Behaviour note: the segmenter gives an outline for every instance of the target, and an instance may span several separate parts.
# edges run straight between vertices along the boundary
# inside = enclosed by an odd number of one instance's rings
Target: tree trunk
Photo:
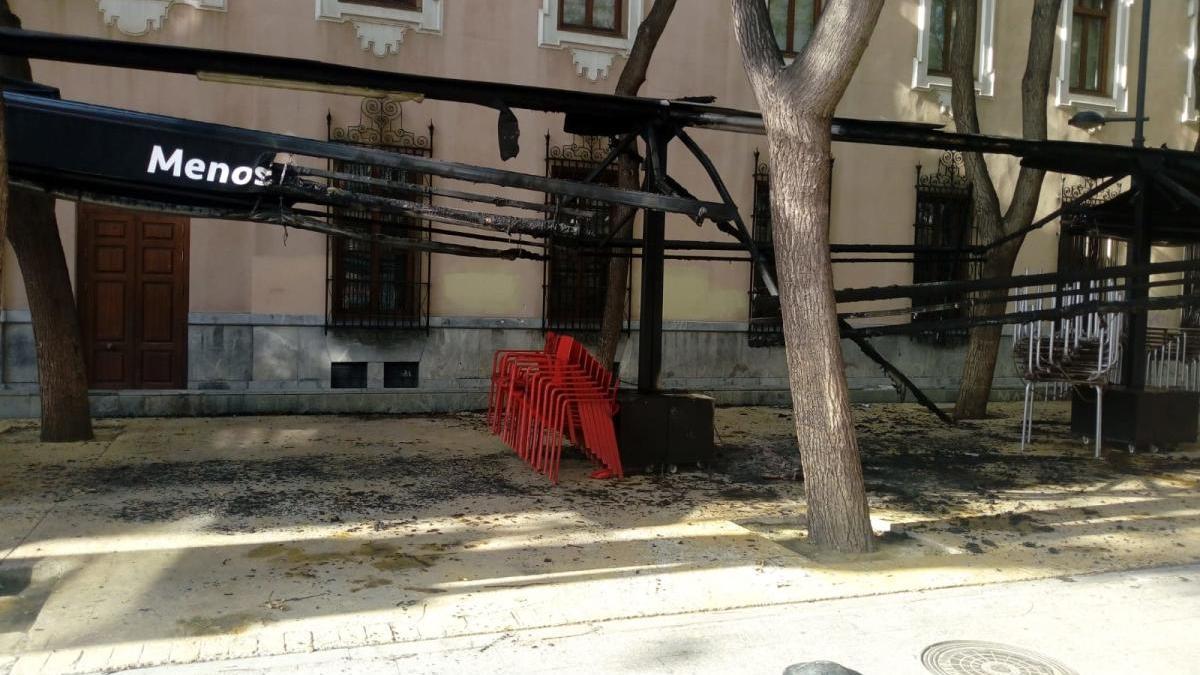
[[[959,392],[955,407],[955,419],[983,419],[986,415],[1002,334],[1002,326],[998,325],[975,326],[970,330]],[[988,257],[981,278],[990,279],[1009,278],[1021,247],[1021,240],[1014,240],[994,251]],[[972,312],[972,317],[995,317],[1006,313],[1006,302],[999,301],[1007,297],[1008,290],[981,291],[977,296],[981,302],[975,306]]]
[[[622,255],[610,258],[608,272],[605,299],[597,357],[605,367],[611,369],[614,364],[626,315],[626,304],[628,283],[630,271],[630,258]],[[623,157],[619,166],[619,187],[627,189],[639,189],[639,169],[636,162]],[[613,222],[623,223],[632,210],[627,207],[613,207]],[[632,218],[629,224],[625,225],[613,236],[617,239],[624,238],[632,231]]]
[[[657,0],[640,26],[628,59],[623,68],[615,90],[615,95],[636,96],[645,81],[651,59],[676,4],[676,0]],[[599,361],[611,370],[614,362],[626,313],[627,287],[631,260],[624,256],[610,257],[598,352]],[[623,155],[619,161],[618,186],[624,189],[639,189],[640,166],[634,158]],[[616,224],[624,223],[631,216],[632,208],[617,206],[612,209],[612,222]],[[613,238],[622,238],[632,231],[632,218],[629,223],[620,228]]]
[[[873,538],[844,368],[829,255],[830,126],[830,118],[801,121],[784,119],[768,122],[771,169],[773,232],[790,387],[808,509],[809,537],[816,545],[848,552],[870,551]]]
[[[764,119],[770,156],[772,225],[790,386],[808,510],[808,535],[815,544],[847,553],[869,552],[874,543],[844,369],[829,252],[829,202],[832,117],[866,47],[883,5],[882,0],[829,0],[808,43],[789,65],[785,65],[774,35],[766,4],[760,0],[732,0],[735,32],[749,79]]]
[[[15,188],[10,193],[8,235],[22,272],[32,319],[37,356],[41,405],[41,440],[48,442],[64,442],[90,440],[93,436],[89,407],[88,388],[78,317],[54,210],[54,199],[42,194]]]
[[[47,195],[22,189],[7,190],[6,173],[0,191],[0,205],[7,217],[7,234],[21,270],[33,323],[40,389],[41,415],[40,439],[49,442],[89,441],[93,436],[89,407],[88,388],[79,321],[65,257],[55,215],[55,200]],[[0,75],[22,79],[32,79],[28,60],[4,56],[0,61]],[[20,28],[20,22],[9,9],[7,0],[0,0],[0,26]],[[0,146],[5,146],[3,115],[0,113]],[[0,235],[4,234],[4,227],[0,226]]]
[[[1045,172],[1024,167],[1020,170],[1009,206],[1003,214],[990,173],[980,153],[964,153],[965,166],[972,185],[973,213],[980,243],[988,243],[1024,229],[1032,223],[1040,197]],[[1061,4],[1060,0],[1035,0],[1031,17],[1027,61],[1021,88],[1023,137],[1032,140],[1047,140],[1047,102],[1057,19]],[[957,131],[980,134],[975,88],[975,53],[978,0],[953,0],[952,8],[956,15],[951,44],[952,104]],[[986,417],[1002,333],[1000,325],[971,328],[954,416],[958,419],[976,419]],[[988,252],[980,278],[997,279],[1011,277],[1024,236]],[[974,307],[973,316],[998,316],[1004,312],[1004,302]],[[980,297],[993,300],[1007,296],[1002,292],[993,292]]]

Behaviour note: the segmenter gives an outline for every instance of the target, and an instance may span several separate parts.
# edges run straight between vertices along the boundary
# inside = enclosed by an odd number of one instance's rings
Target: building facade
[[[487,260],[404,252],[268,225],[151,215],[59,202],[58,220],[82,319],[95,412],[101,415],[431,411],[480,407],[495,349],[534,347],[548,328],[587,335],[598,325],[607,260],[544,242],[548,262]],[[611,93],[650,0],[13,0],[12,7],[29,29],[146,42],[273,54],[384,70]],[[608,140],[565,135],[560,116],[519,111],[522,153],[503,163],[496,146],[494,110],[434,101],[387,100],[199,81],[191,77],[34,61],[34,76],[68,99],[564,178],[586,176]],[[757,299],[763,291],[744,260],[669,259],[665,279],[664,387],[705,391],[728,403],[783,402],[789,395],[779,330]],[[969,193],[958,158],[932,151],[834,144],[831,238],[837,244],[971,244]],[[1066,125],[1071,115],[1085,109],[1132,115],[1141,4],[1134,0],[1062,0],[1048,109],[1050,138],[1128,144],[1133,126],[1114,123],[1092,135]],[[945,0],[888,0],[869,47],[839,108],[839,116],[951,124],[947,69],[949,27]],[[654,57],[642,94],[661,98],[712,95],[725,107],[755,108],[732,32],[729,2],[680,2]],[[1196,144],[1198,114],[1192,68],[1196,50],[1197,2],[1158,3],[1151,19],[1147,143],[1188,150]],[[1032,0],[981,0],[976,72],[981,122],[985,134],[1020,135],[1020,84],[1026,57]],[[33,338],[22,282],[12,250],[5,249],[0,283],[0,416],[36,416],[38,406]],[[766,147],[762,137],[696,131],[761,241],[770,241]],[[937,400],[952,400],[961,370],[963,335],[879,338],[876,346]],[[863,263],[834,255],[837,286],[858,287],[962,277],[961,262],[907,255]],[[801,50],[820,11],[820,0],[768,0],[781,49]],[[1028,236],[1017,270],[1052,271],[1080,243],[1062,241],[1057,222]],[[455,241],[454,228],[366,213],[334,212],[342,223],[377,231]],[[847,377],[857,400],[894,400],[894,383],[846,342]],[[715,198],[699,165],[672,148],[672,174],[704,198]],[[667,239],[728,241],[714,228],[671,216]],[[1052,212],[1080,179],[1048,174],[1038,215]],[[988,159],[1003,202],[1019,168],[1007,157]],[[996,390],[1002,396],[1018,388],[1016,373],[1002,355]],[[910,321],[906,306],[878,302],[855,310],[898,310],[881,320]],[[629,328],[635,338],[639,310],[638,283],[631,282]],[[617,360],[636,364],[636,339],[626,339]],[[387,179],[429,184],[428,176],[380,175]],[[1187,251],[1162,249],[1158,259],[1182,258]],[[1179,322],[1179,311],[1155,320]],[[636,381],[632,366],[621,380]],[[340,171],[371,171],[348,164]]]

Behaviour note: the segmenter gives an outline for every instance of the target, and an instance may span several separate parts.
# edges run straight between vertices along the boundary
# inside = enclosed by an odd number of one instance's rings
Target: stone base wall
[[[166,416],[185,415],[444,412],[485,408],[493,353],[501,349],[531,349],[540,347],[545,336],[534,320],[436,318],[428,331],[326,329],[318,317],[192,314],[188,342],[188,390],[93,391],[92,404],[96,416]],[[790,401],[783,347],[751,348],[742,323],[671,323],[665,325],[662,387],[708,393],[723,405],[785,405]],[[872,343],[935,401],[950,402],[956,396],[964,349],[924,345],[902,335],[876,338]],[[39,408],[32,331],[27,317],[11,311],[2,326],[3,385],[0,389],[0,417],[37,417]],[[843,342],[848,382],[855,402],[881,402],[903,400],[891,380],[851,342]],[[367,363],[366,389],[331,389],[331,364],[337,362]],[[385,389],[384,364],[388,362],[418,362],[419,375],[417,388]],[[1019,398],[1022,382],[1004,351],[997,370],[996,398]],[[637,338],[636,325],[617,354],[622,366],[622,386],[636,386]]]

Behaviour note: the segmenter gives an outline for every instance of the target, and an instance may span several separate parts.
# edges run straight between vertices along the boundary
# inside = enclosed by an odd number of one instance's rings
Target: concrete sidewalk
[[[833,660],[868,675],[917,675],[929,673],[920,661],[924,648],[950,640],[979,640],[1015,646],[1049,658],[1081,675],[1186,674],[1200,672],[1200,565],[1152,570],[802,603],[723,612],[696,612],[641,619],[589,622],[529,631],[512,631],[384,646],[131,671],[143,675],[342,673],[352,675],[418,673],[750,673],[779,674],[791,663],[813,660]],[[952,675],[1045,673],[1068,675],[1068,671],[1024,670],[977,652],[976,661],[960,661],[975,670],[951,671]]]
[[[560,486],[551,486],[486,432],[478,415],[425,418],[305,417],[103,421],[96,442],[64,446],[40,445],[30,425],[0,431],[0,673],[93,673],[390,646],[440,650],[439,644],[484,648],[476,640],[511,635],[567,635],[592,627],[726,612],[772,612],[781,607],[815,607],[824,601],[879,597],[875,612],[894,621],[896,594],[1200,562],[1200,467],[1193,452],[1095,462],[1058,419],[1039,427],[1037,454],[1015,455],[1018,426],[1015,414],[972,427],[923,428],[920,410],[901,407],[862,409],[858,431],[877,529],[891,531],[875,554],[847,557],[812,550],[805,542],[803,484],[782,477],[796,460],[789,415],[774,409],[719,409],[723,464],[708,471],[594,482],[584,460],[565,461]]]

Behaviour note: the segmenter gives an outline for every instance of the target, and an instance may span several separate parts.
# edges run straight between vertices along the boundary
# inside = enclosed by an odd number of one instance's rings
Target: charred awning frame
[[[222,131],[278,144],[278,151],[385,164],[450,178],[543,191],[556,196],[555,220],[506,222],[500,230],[555,229],[575,198],[587,198],[642,208],[646,215],[643,240],[642,319],[639,388],[656,391],[661,361],[662,266],[666,245],[664,230],[666,212],[686,213],[695,220],[710,219],[744,246],[754,261],[761,257],[713,163],[687,133],[687,127],[763,134],[763,118],[757,113],[684,100],[618,96],[372,70],[301,59],[0,29],[0,53],[40,59],[192,75],[202,80],[358,95],[396,95],[473,104],[498,110],[498,142],[502,159],[518,153],[519,128],[512,108],[565,114],[567,132],[621,137],[597,174],[630,149],[631,139],[639,136],[645,144],[646,191],[623,191],[586,182],[561,181],[501,170],[376,152],[360,148],[331,148],[321,142],[226,127]],[[1200,156],[1190,152],[1065,141],[1041,141],[946,132],[936,125],[834,118],[831,130],[834,141],[1008,155],[1019,158],[1023,166],[1116,181],[1131,175],[1136,183],[1152,180],[1200,211]],[[667,145],[678,138],[703,166],[723,202],[700,202],[666,173]],[[318,182],[285,183],[281,178],[270,189],[281,205],[287,201],[332,204],[355,196],[338,193]],[[285,217],[320,231],[320,215],[282,208],[275,214],[261,204],[240,217],[281,223]],[[79,198],[104,198],[103,190],[92,192],[96,185],[52,186],[52,176],[23,174],[14,166],[14,175],[62,194],[74,190]],[[491,224],[445,211],[419,214],[474,227]],[[374,206],[412,211],[413,202],[385,198]],[[170,206],[172,201],[135,196],[127,201],[149,207]],[[1057,211],[991,248],[1047,224],[1059,215]],[[853,329],[843,320],[842,331],[863,345],[864,329]],[[534,254],[515,248],[501,257],[527,257]],[[868,345],[863,348],[886,368],[891,367]],[[5,101],[20,103],[21,94],[5,94]],[[184,205],[179,208],[204,209],[210,206]]]

